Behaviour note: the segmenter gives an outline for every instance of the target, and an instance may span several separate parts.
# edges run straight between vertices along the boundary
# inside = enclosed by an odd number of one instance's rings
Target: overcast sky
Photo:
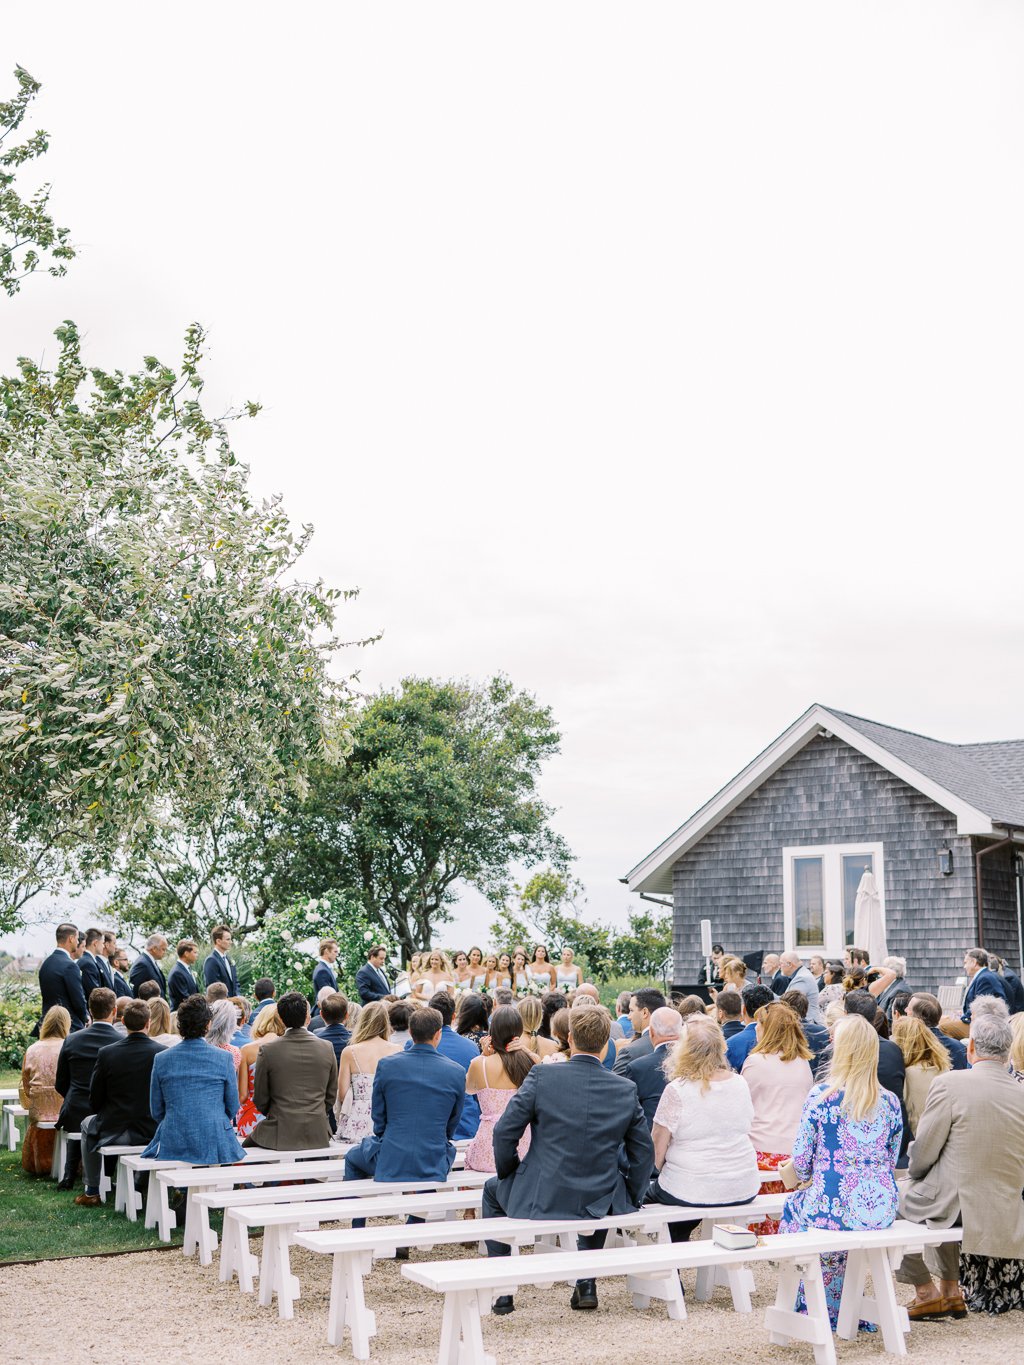
[[[190,320],[211,329],[210,407],[258,397],[265,412],[235,434],[259,492],[282,494],[292,519],[317,526],[307,570],[362,594],[339,618],[343,634],[385,633],[357,664],[371,689],[411,673],[483,679],[499,670],[552,706],[565,737],[543,780],[598,916],[621,920],[630,899],[617,880],[814,700],[956,742],[1020,737],[1024,668],[1019,477],[1024,346],[1024,9],[1014,1],[605,3],[281,5],[59,3],[7,14],[3,50],[44,83],[36,121],[51,132],[52,205],[82,251],[64,282],[34,280],[2,315],[0,359],[54,357],[53,326],[71,316],[85,333],[88,358],[109,368],[155,353],[173,363]],[[455,933],[480,938],[490,915],[466,905]]]

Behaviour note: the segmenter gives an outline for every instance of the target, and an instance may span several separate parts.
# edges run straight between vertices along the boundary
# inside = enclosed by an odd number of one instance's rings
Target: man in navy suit
[[[325,997],[320,1007],[324,1027],[317,1032],[317,1036],[320,1040],[330,1042],[335,1052],[336,1059],[340,1065],[342,1051],[351,1042],[351,1033],[343,1023],[348,1011],[348,1000],[341,994],[336,992]]]
[[[103,978],[103,984],[109,989],[115,989],[115,996],[117,992],[115,988],[113,960],[118,951],[116,937],[112,931],[104,931],[102,944],[97,955],[97,961]]]
[[[73,954],[78,938],[77,926],[63,922],[56,929],[56,948],[42,963],[39,970],[39,981],[42,998],[42,1012],[33,1032],[37,1036],[41,1020],[52,1006],[59,1005],[70,1011],[72,1031],[85,1028],[88,1017],[86,998],[83,990],[81,973]]]
[[[98,960],[102,952],[103,931],[94,927],[86,931],[84,949],[78,962],[84,995],[87,1001],[93,990],[102,987],[111,988],[101,968]]]
[[[379,1060],[372,1090],[373,1133],[345,1155],[345,1180],[372,1178],[377,1181],[447,1180],[457,1153],[452,1141],[465,1103],[465,1072],[459,1064],[439,1053],[443,1023],[441,1015],[429,1006],[415,1011],[409,1022],[412,1046],[407,1050]]]
[[[177,945],[177,961],[170,973],[168,981],[168,992],[170,1009],[175,1012],[190,995],[202,993],[193,969],[198,956],[198,946],[192,939],[182,939]]]
[[[314,995],[318,994],[321,989],[328,987],[335,993],[338,989],[338,985],[336,971],[333,965],[338,957],[339,947],[336,940],[332,939],[322,940],[319,948],[320,956],[313,973],[313,983]]]
[[[634,1084],[625,1077],[606,1070],[600,1062],[610,1038],[610,1023],[605,1011],[591,1008],[571,1010],[569,1031],[570,1061],[562,1066],[534,1066],[496,1124],[493,1136],[496,1176],[486,1183],[482,1198],[482,1216],[540,1219],[597,1218],[633,1211],[643,1202],[654,1166],[654,1146]],[[596,1280],[578,1280],[569,1305],[575,1309],[597,1309]],[[577,1236],[580,1251],[604,1247],[606,1231]],[[511,1294],[497,1298],[492,1311],[500,1315],[515,1309]],[[529,1127],[532,1145],[521,1161],[516,1147]],[[509,1245],[488,1241],[490,1256],[510,1255]],[[620,1151],[624,1149],[625,1164],[620,1166]]]
[[[386,974],[385,967],[387,955],[386,949],[380,945],[372,945],[369,951],[367,963],[359,969],[356,979],[356,986],[361,1000],[364,1004],[381,999],[392,992],[392,987]]]
[[[118,947],[109,959],[113,977],[113,987],[116,997],[121,998],[125,997],[132,998],[133,992],[128,980],[129,966],[126,949]]]
[[[203,967],[205,987],[219,981],[225,985],[229,996],[239,995],[237,972],[228,954],[232,944],[232,933],[228,926],[222,924],[216,926],[211,932],[212,950],[206,959]]]
[[[454,1002],[446,991],[438,991],[429,1002],[429,1006],[441,1016],[443,1022],[441,1036],[437,1049],[440,1054],[456,1062],[467,1074],[470,1064],[481,1054],[475,1042],[456,1033],[451,1026],[454,1015]],[[455,1141],[475,1137],[480,1121],[479,1103],[475,1096],[467,1095],[460,1120],[454,1136]],[[405,1046],[407,1051],[413,1044],[410,1039]]]
[[[56,1069],[55,1088],[64,1098],[56,1126],[68,1132],[79,1132],[82,1120],[90,1113],[90,1092],[93,1073],[98,1054],[102,1048],[118,1042],[121,1037],[113,1027],[116,1005],[114,994],[105,988],[98,988],[92,992],[89,1000],[90,1026],[67,1037],[61,1048]],[[78,1144],[69,1143],[66,1167],[58,1188],[71,1189],[75,1181],[80,1154]]]
[[[983,949],[975,946],[965,953],[963,966],[969,982],[965,996],[960,1019],[944,1017],[940,1025],[943,1032],[954,1039],[968,1038],[971,1018],[971,1007],[975,999],[983,995],[995,996],[1009,1005],[1005,981],[989,968],[989,954]]]
[[[158,988],[161,996],[167,998],[167,983],[165,975],[159,964],[166,953],[168,945],[167,939],[162,934],[154,933],[147,939],[145,947],[133,963],[129,973],[129,980],[134,996],[139,997],[140,988],[146,981],[153,981]]]
[[[639,1100],[649,1129],[653,1127],[654,1116],[667,1082],[664,1068],[671,1048],[681,1039],[684,1021],[676,1009],[666,1006],[655,1010],[650,1017],[649,1036],[653,1046],[652,1053],[631,1060],[622,1074],[635,1083]]]

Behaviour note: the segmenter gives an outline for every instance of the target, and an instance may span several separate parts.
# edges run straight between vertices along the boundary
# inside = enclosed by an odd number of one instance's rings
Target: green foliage
[[[536,784],[542,762],[558,751],[559,737],[549,710],[499,676],[483,686],[407,678],[397,691],[380,693],[365,704],[351,724],[351,747],[343,762],[315,764],[310,775],[310,794],[305,800],[285,798],[266,842],[267,883],[276,902],[306,891],[317,895],[333,884],[358,889],[369,920],[384,926],[403,958],[431,944],[437,928],[449,920],[458,882],[474,886],[498,906],[508,897],[513,867],[549,858],[556,867],[568,863],[568,849],[548,824],[552,811],[537,796]]]
[[[177,372],[150,356],[136,375],[85,368],[75,325],[67,323],[57,331],[61,353],[52,373],[23,358],[17,376],[0,380],[0,751],[5,779],[0,790],[0,868],[9,928],[27,897],[65,873],[83,880],[127,856],[129,884],[145,868],[158,892],[187,906],[215,892],[214,877],[194,877],[183,892],[174,876],[174,848],[195,834],[214,844],[225,818],[249,819],[288,792],[302,794],[309,763],[338,752],[346,686],[329,678],[326,665],[338,642],[329,636],[339,592],[289,577],[313,533],[308,526],[295,536],[278,500],[256,500],[229,443],[228,418],[213,420],[201,408],[203,331],[190,326]]]
[[[0,286],[9,297],[19,292],[21,280],[43,266],[51,276],[60,276],[66,273],[66,262],[76,255],[68,240],[70,230],[56,226],[48,211],[50,185],[43,184],[26,200],[15,186],[16,175],[22,166],[44,154],[48,148],[48,135],[40,129],[20,143],[10,143],[9,139],[20,128],[32,100],[42,87],[20,66],[13,71],[19,89],[11,100],[0,103]]]
[[[660,914],[644,909],[629,911],[627,931],[614,935],[612,946],[612,958],[615,971],[625,976],[650,979],[662,977],[665,964],[671,954],[672,940],[672,914],[669,909]]]
[[[41,996],[37,986],[17,980],[4,980],[0,985],[0,1066],[20,1069],[25,1051],[32,1041],[32,1031],[40,1016]]]
[[[356,973],[365,962],[369,944],[381,941],[380,929],[368,920],[358,897],[349,892],[332,891],[318,898],[302,898],[286,910],[267,916],[261,925],[246,941],[247,964],[253,980],[266,975],[274,980],[278,995],[290,990],[302,990],[312,1001],[312,974],[319,955],[319,942],[325,938],[336,938],[340,950],[335,966],[339,987],[354,995]]]

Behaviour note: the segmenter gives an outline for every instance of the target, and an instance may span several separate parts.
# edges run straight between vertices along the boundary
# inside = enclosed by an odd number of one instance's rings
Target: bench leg
[[[155,1178],[155,1173],[151,1170],[147,1176],[147,1184],[145,1200],[144,1227],[148,1229],[156,1227],[158,1223],[158,1183]]]
[[[868,1266],[865,1252],[858,1250],[851,1250],[848,1255],[842,1293],[837,1321],[836,1336],[849,1340],[855,1339],[858,1333],[859,1322],[864,1315],[863,1304]],[[864,1319],[874,1321],[873,1317]]]
[[[816,1365],[836,1365],[836,1355],[819,1257],[815,1257],[810,1265],[805,1265],[803,1275],[808,1320],[817,1326],[818,1332],[808,1338],[812,1343]]]
[[[797,1266],[792,1262],[780,1263],[776,1296],[774,1307],[766,1309],[766,1324],[769,1329],[769,1340],[773,1345],[787,1346],[791,1343],[787,1330],[791,1325],[790,1319],[797,1316],[794,1307],[798,1294],[801,1275]]]
[[[264,1227],[263,1241],[260,1262],[258,1303],[264,1307],[268,1307],[272,1304],[275,1281],[277,1227]]]
[[[775,1305],[766,1309],[765,1322],[772,1344],[787,1345],[794,1339],[812,1344],[816,1365],[836,1365],[835,1345],[828,1314],[820,1258],[816,1256],[803,1263],[785,1262],[779,1266],[779,1279]],[[794,1306],[801,1278],[803,1282],[807,1313],[796,1313]]]
[[[189,1187],[186,1192],[184,1227],[182,1250],[184,1256],[191,1257],[197,1248],[199,1242],[198,1227],[198,1206],[195,1201],[193,1188]]]
[[[218,1245],[218,1237],[210,1222],[210,1210],[204,1205],[196,1205],[198,1253],[200,1266],[208,1266],[212,1264],[213,1254]]]
[[[176,1224],[176,1216],[169,1207],[169,1192],[170,1186],[156,1179],[156,1172],[150,1171],[150,1192],[156,1186],[156,1214],[158,1234],[163,1241],[168,1242],[172,1241],[172,1231]]]
[[[225,1208],[219,1260],[218,1276],[219,1282],[230,1282],[237,1271],[241,1281],[241,1257],[239,1253],[239,1221],[230,1217],[230,1211]]]
[[[475,1290],[457,1294],[460,1331],[457,1360],[458,1365],[496,1365],[495,1357],[486,1354],[483,1347],[479,1298]]]
[[[67,1138],[66,1131],[61,1128],[56,1131],[51,1163],[51,1178],[55,1180],[62,1180],[67,1152]]]
[[[906,1309],[900,1306],[896,1300],[894,1283],[887,1249],[878,1247],[870,1249],[866,1255],[873,1285],[875,1311],[873,1319],[881,1330],[885,1347],[889,1353],[902,1356],[907,1354],[905,1333],[909,1332],[910,1324]]]
[[[352,1353],[356,1360],[368,1360],[370,1356],[370,1338],[376,1334],[375,1314],[366,1307],[364,1291],[364,1276],[372,1267],[372,1259],[361,1252],[344,1256],[344,1292],[346,1304],[346,1315],[352,1338]]]
[[[678,1321],[686,1320],[685,1302],[678,1272],[673,1270],[667,1272],[641,1275],[627,1275],[626,1280],[627,1292],[632,1294],[634,1307],[638,1309],[647,1309],[652,1298],[666,1303],[669,1318]]]
[[[459,1350],[459,1329],[460,1325],[458,1295],[449,1291],[444,1297],[442,1325],[438,1359],[438,1365],[457,1365]]]
[[[101,1202],[106,1203],[107,1197],[111,1192],[111,1181],[106,1168],[106,1159],[101,1157],[99,1191],[99,1195]]]

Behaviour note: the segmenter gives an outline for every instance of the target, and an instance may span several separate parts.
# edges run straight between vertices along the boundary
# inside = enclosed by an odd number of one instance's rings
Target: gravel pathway
[[[3,1351],[5,1362],[61,1361],[61,1365],[137,1365],[140,1360],[251,1365],[254,1359],[350,1362],[350,1352],[326,1345],[330,1260],[295,1248],[292,1261],[303,1285],[294,1320],[285,1324],[236,1288],[218,1283],[216,1265],[203,1270],[176,1250],[100,1259],[87,1258],[0,1268],[0,1321],[5,1324]],[[601,1307],[597,1313],[572,1313],[567,1286],[520,1292],[514,1315],[484,1322],[485,1347],[501,1362],[555,1361],[560,1365],[617,1365],[643,1359],[680,1365],[716,1360],[813,1365],[810,1346],[774,1347],[768,1344],[759,1312],[774,1281],[768,1268],[756,1267],[759,1295],[751,1318],[733,1314],[726,1290],[718,1290],[713,1304],[697,1304],[692,1295],[693,1275],[685,1275],[689,1317],[684,1324],[671,1323],[660,1304],[640,1313],[630,1306],[622,1279],[599,1284]],[[397,1262],[381,1261],[367,1283],[367,1300],[377,1314],[378,1334],[370,1347],[373,1365],[431,1365],[436,1359],[440,1328],[440,1297],[403,1279]],[[988,1359],[1009,1365],[1024,1360],[1024,1317],[1016,1312],[997,1318],[971,1316],[966,1322],[916,1325],[908,1339],[909,1359],[925,1365],[954,1365]],[[836,1342],[840,1365],[888,1361],[879,1336],[862,1335],[856,1342]],[[411,1253],[414,1260],[437,1258],[423,1251]],[[191,1335],[191,1351],[181,1345]]]

